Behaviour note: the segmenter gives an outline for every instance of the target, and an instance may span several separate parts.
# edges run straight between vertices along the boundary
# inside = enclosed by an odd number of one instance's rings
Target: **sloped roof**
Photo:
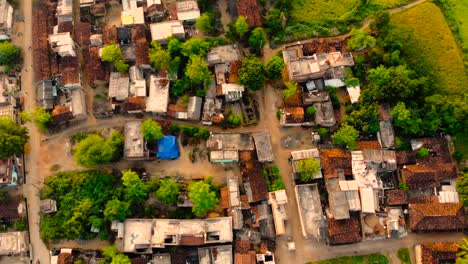
[[[452,179],[457,178],[457,169],[455,164],[451,163],[441,163],[439,164],[435,163],[433,164],[427,164],[409,165],[405,166],[402,170],[403,175],[406,180],[407,185],[412,189],[419,188],[431,188],[440,186],[440,180],[445,179]]]
[[[144,25],[137,25],[131,30],[132,36],[132,43],[133,41],[135,47],[136,57],[135,63],[137,66],[142,65],[148,65],[150,64],[148,54],[149,49],[149,45],[146,36],[146,30]]]
[[[352,175],[352,166],[351,155],[349,151],[344,149],[320,149],[320,157],[322,161],[322,167],[324,174],[325,178],[332,178],[339,177],[339,170],[342,169],[345,175]]]
[[[0,204],[0,218],[4,219],[3,218],[7,219],[11,221],[15,221],[20,219],[20,216],[18,210],[19,202],[15,200],[8,200],[6,201],[2,201]],[[6,164],[2,164],[5,162],[0,160],[0,166],[4,166]]]
[[[358,149],[360,150],[371,149],[378,150],[382,149],[379,142],[375,140],[376,141],[358,141]]]
[[[420,245],[421,247],[421,259],[422,263],[427,264],[438,264],[444,261],[454,261],[456,258],[456,254],[458,251],[461,244],[458,242],[428,242]]]
[[[328,221],[329,241],[331,245],[345,244],[354,243],[360,242],[362,239],[361,234],[361,230],[359,221],[357,217],[350,217],[349,219],[337,220],[333,218],[329,218]]]
[[[415,164],[416,162],[416,152],[412,151],[396,151],[396,156],[397,164],[400,165]]]
[[[77,57],[66,56],[68,57],[62,57],[61,56],[59,65],[60,75],[60,85],[63,86],[74,84],[80,84],[80,69]]]
[[[387,199],[387,204],[390,205],[397,205],[408,204],[408,192],[404,190],[396,189],[392,190],[385,190],[385,195]]]
[[[410,228],[414,231],[436,231],[455,230],[464,228],[465,226],[464,210],[462,204],[448,203],[441,204],[437,202],[430,202],[432,203],[409,204],[410,224]]]
[[[263,200],[267,200],[268,192],[265,180],[262,169],[262,165],[258,162],[255,151],[239,151],[240,167],[242,177],[244,184],[248,183],[251,191],[251,195],[249,195],[249,191],[246,190],[251,199],[249,202],[258,202]]]
[[[80,22],[74,27],[75,29],[75,39],[77,44],[81,47],[90,45],[91,27],[90,23],[86,22]]]
[[[103,41],[104,45],[106,45],[112,43],[117,43],[118,41],[117,27],[114,25],[107,25],[102,28]]]
[[[258,6],[257,0],[237,0],[237,8],[239,16],[245,16],[250,27],[254,28],[255,27],[260,27],[262,24],[260,13],[259,4]]]
[[[146,108],[146,97],[140,96],[138,97],[129,97],[125,99],[124,104],[124,111],[144,111]]]

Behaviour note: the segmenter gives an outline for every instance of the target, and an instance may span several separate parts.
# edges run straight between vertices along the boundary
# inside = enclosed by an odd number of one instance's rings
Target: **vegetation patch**
[[[285,189],[285,187],[281,176],[278,167],[275,165],[271,166],[265,166],[264,164],[263,169],[263,173],[266,181],[267,187],[269,192]]]
[[[335,19],[340,17],[350,11],[358,4],[359,0],[292,0],[291,18],[294,22],[305,23],[316,20]]]
[[[333,259],[325,260],[317,262],[310,262],[307,264],[352,264],[356,263],[365,264],[377,264],[375,263],[383,264],[387,264],[389,263],[388,259],[385,255],[377,254],[369,254],[371,255],[353,256],[344,257]]]
[[[399,249],[397,254],[402,264],[411,264],[411,262],[410,253],[408,248],[403,248]]]
[[[375,4],[380,6],[383,8],[393,8],[409,4],[410,3],[415,1],[413,0],[373,0],[369,1],[373,4]]]

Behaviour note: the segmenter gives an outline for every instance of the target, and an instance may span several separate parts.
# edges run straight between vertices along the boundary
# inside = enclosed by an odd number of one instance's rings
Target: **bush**
[[[427,158],[430,154],[429,150],[427,148],[423,147],[419,149],[416,154],[417,154],[417,157],[422,159]]]
[[[329,131],[325,128],[319,128],[317,131],[317,132],[321,139],[326,138],[324,137],[328,136]]]
[[[353,150],[357,148],[357,140],[359,136],[359,132],[353,127],[345,123],[343,123],[339,130],[332,136],[333,143],[342,147],[345,147],[349,149],[349,150]]]
[[[405,183],[399,183],[399,184],[398,188],[402,190],[409,190],[409,186]]]
[[[312,106],[310,106],[306,108],[306,114],[310,116],[314,115],[316,113],[316,109]]]
[[[314,178],[315,175],[319,172],[321,168],[320,166],[320,162],[313,158],[307,158],[309,159],[304,159],[299,161],[298,163],[297,170],[300,175],[300,177],[301,181],[306,182],[311,182]]]
[[[332,102],[332,104],[335,109],[339,109],[340,107],[340,103],[336,90],[338,89],[335,87],[327,86],[326,89],[329,93],[330,98]]]
[[[277,110],[276,112],[276,116],[278,120],[280,120],[282,113],[282,111],[281,110]]]
[[[199,217],[204,215],[210,210],[214,209],[219,201],[216,193],[213,189],[211,185],[203,181],[198,181],[196,182],[191,182],[189,185],[189,193],[188,195],[193,204],[192,211],[195,215]]]
[[[402,264],[411,264],[411,262],[410,253],[408,248],[403,248],[399,249],[397,254]]]
[[[141,129],[143,135],[146,141],[155,141],[160,139],[165,136],[162,132],[162,127],[159,125],[160,124],[152,119],[147,119],[142,122]]]
[[[92,134],[88,135],[85,139],[79,142],[73,149],[74,153],[74,157],[79,166],[90,167],[98,165],[104,163],[114,161],[120,159],[123,153],[123,149],[124,137],[118,132],[113,132],[109,138],[105,139],[99,134]]]

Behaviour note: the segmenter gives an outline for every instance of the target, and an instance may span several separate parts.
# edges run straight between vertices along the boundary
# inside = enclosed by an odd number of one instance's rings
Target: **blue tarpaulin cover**
[[[175,159],[179,157],[179,151],[176,138],[175,136],[164,136],[164,137],[158,140],[158,147],[157,158],[160,159]]]

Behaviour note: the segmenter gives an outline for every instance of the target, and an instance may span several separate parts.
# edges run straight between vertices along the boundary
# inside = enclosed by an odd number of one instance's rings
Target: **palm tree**
[[[462,243],[459,248],[459,252],[457,254],[456,264],[468,264],[468,240],[467,238],[463,238]]]

